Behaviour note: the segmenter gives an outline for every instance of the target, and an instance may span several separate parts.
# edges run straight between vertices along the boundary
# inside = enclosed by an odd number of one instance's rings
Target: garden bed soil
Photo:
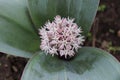
[[[101,48],[109,52],[113,55],[120,61],[120,0],[101,0],[100,6],[101,5],[105,5],[104,10],[102,11],[98,11],[97,15],[94,22],[93,26],[91,30],[91,33],[89,33],[88,37],[85,43],[86,46],[91,46]],[[0,55],[0,80],[20,80],[21,75],[26,64],[28,60],[28,59],[12,56],[6,55],[2,53]],[[91,34],[92,32],[92,36]]]

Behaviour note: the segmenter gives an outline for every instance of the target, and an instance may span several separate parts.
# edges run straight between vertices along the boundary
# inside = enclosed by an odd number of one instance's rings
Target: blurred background
[[[107,51],[108,52],[109,52],[114,56],[120,61],[120,0],[101,0],[96,17],[94,22],[92,26],[91,32],[87,34],[89,35],[88,36],[85,43],[85,46],[88,46],[97,47]],[[20,80],[21,75],[26,64],[28,60],[28,59],[17,57],[12,56],[3,54],[0,54],[0,80]]]

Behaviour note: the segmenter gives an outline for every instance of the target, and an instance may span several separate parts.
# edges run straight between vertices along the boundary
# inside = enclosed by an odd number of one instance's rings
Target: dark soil
[[[103,5],[107,6],[106,7],[103,11],[98,11],[97,15],[92,28],[91,30],[92,36],[90,37],[89,35],[86,43],[86,45],[92,45],[90,46],[101,48],[109,52],[113,55],[120,61],[120,0],[101,0],[100,6]]]
[[[87,40],[85,44],[87,46],[91,46],[101,48],[109,52],[113,55],[120,61],[120,0],[101,0],[100,6],[101,5],[105,5],[106,7],[102,10],[98,11],[95,21],[93,25],[93,28],[91,29],[91,33],[89,33]],[[11,56],[6,55],[1,53],[0,56],[0,80],[20,80],[21,75],[26,64],[28,60],[24,58],[17,57]]]
[[[21,75],[26,64],[28,60],[24,58],[17,57],[6,55],[1,53],[0,56],[0,80],[20,80]]]

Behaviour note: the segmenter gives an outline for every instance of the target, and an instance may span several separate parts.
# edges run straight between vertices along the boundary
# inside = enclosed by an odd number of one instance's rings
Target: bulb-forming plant
[[[17,56],[28,58],[30,58],[30,59],[25,68],[22,76],[21,80],[120,80],[120,64],[113,56],[106,52],[100,49],[91,47],[87,47],[83,46],[86,37],[90,29],[98,8],[99,0],[0,0],[0,52],[1,52],[12,55]]]

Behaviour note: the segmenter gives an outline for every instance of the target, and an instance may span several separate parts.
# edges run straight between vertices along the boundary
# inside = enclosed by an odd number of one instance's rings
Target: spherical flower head
[[[69,56],[71,57],[75,55],[75,51],[79,50],[77,49],[81,47],[80,45],[82,45],[84,40],[84,36],[81,35],[82,31],[80,27],[78,27],[78,26],[75,22],[74,24],[74,19],[70,19],[69,17],[67,18],[62,18],[59,16],[57,16],[55,17],[53,22],[48,21],[40,30],[39,28],[39,32],[41,40],[41,44],[40,46],[41,50],[45,51],[48,54],[50,54],[54,56],[55,55],[65,56],[66,59],[68,55]]]

